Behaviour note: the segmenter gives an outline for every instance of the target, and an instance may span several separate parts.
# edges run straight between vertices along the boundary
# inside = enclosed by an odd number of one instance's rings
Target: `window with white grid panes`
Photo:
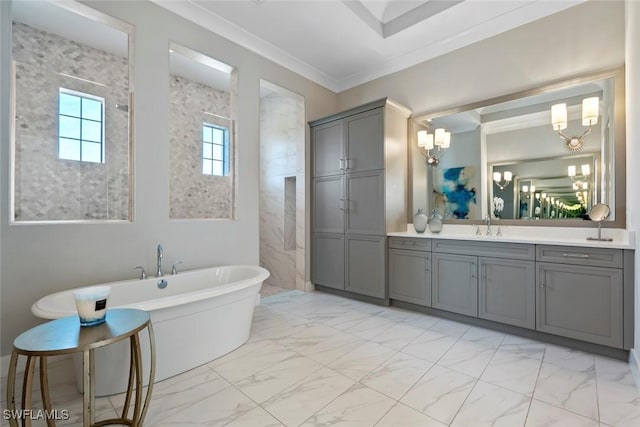
[[[104,98],[66,89],[60,87],[59,91],[58,130],[58,159],[95,163],[105,163],[105,153],[104,134],[105,117]]]
[[[202,154],[202,170],[204,175],[227,176],[229,171],[229,147],[228,129],[224,127],[205,123],[203,123],[202,130],[202,145],[203,149]]]

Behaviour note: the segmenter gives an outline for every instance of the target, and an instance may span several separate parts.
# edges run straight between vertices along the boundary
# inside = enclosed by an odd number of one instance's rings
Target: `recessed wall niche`
[[[130,57],[132,26],[79,3],[14,2],[12,8],[12,112],[15,119],[12,124],[12,221],[17,222],[107,220],[125,221],[132,219],[130,146],[131,89],[129,84],[132,67]]]
[[[169,51],[170,59],[170,102],[169,125],[170,145],[169,154],[169,175],[170,219],[233,219],[234,215],[235,134],[234,127],[235,84],[236,74],[233,67],[184,46],[171,42]]]

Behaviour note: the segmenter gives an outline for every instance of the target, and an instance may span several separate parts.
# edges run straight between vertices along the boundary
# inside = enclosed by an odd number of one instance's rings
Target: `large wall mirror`
[[[411,211],[437,209],[450,222],[470,222],[484,220],[486,216],[515,225],[541,225],[586,226],[587,213],[595,203],[605,203],[613,209],[608,221],[609,226],[625,228],[625,174],[624,71],[620,69],[554,84],[534,90],[493,99],[439,113],[424,114],[410,120],[412,186]]]
[[[12,5],[12,111],[15,118],[12,128],[12,192],[11,205],[13,222],[98,220],[132,220],[131,143],[132,90],[130,86],[132,37],[132,26],[79,3],[14,1]]]
[[[170,189],[170,218],[175,219],[232,219],[234,215],[235,134],[234,117],[236,74],[233,67],[172,41],[169,48],[170,62],[170,110],[169,119],[170,149],[169,153]]]

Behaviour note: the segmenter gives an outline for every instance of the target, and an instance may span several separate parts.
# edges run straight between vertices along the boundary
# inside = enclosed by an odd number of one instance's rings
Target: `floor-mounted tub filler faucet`
[[[156,277],[161,277],[163,276],[162,267],[163,249],[160,243],[157,247],[157,264]]]

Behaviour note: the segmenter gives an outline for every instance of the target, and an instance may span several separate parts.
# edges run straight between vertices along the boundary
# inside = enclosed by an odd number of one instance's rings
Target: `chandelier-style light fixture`
[[[555,104],[551,107],[552,125],[554,130],[559,134],[561,138],[565,140],[566,148],[571,152],[577,152],[582,150],[584,146],[584,137],[589,134],[593,125],[597,124],[599,112],[599,97],[591,97],[583,100],[582,105],[582,125],[588,127],[580,136],[568,136],[561,131],[567,128],[568,119],[567,116],[567,108],[566,103]]]
[[[451,134],[443,128],[436,128],[433,134],[429,134],[426,129],[418,131],[418,146],[425,150],[426,162],[429,166],[434,167],[438,165],[442,156],[444,155],[445,151],[450,145]]]

